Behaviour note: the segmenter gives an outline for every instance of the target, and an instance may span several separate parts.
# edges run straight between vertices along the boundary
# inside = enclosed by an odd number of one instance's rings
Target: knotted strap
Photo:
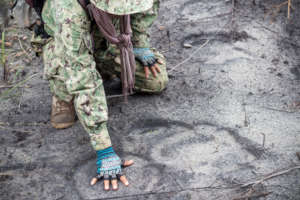
[[[133,48],[131,40],[132,31],[130,23],[130,15],[126,15],[120,16],[110,14],[103,11],[99,9],[93,4],[88,0],[78,0],[80,4],[86,11],[90,17],[91,20],[94,20],[104,37],[111,43],[116,45],[120,49],[121,57],[121,72],[122,88],[123,88],[122,92],[125,97],[125,101],[127,101],[127,95],[132,94],[135,82],[135,71],[136,67],[135,58],[133,52]],[[118,35],[116,30],[112,22],[112,18],[118,18],[120,22],[120,34]]]
[[[50,36],[44,29],[44,23],[42,17],[42,10],[46,0],[25,0],[27,4],[35,10],[37,14],[40,18],[42,23],[38,24],[38,20],[36,20],[34,31],[36,35],[37,36],[41,35],[41,38],[46,39],[50,37]],[[17,1],[16,2],[17,4]]]
[[[30,7],[34,8],[39,17],[41,18],[41,17],[43,6],[46,0],[25,0],[28,5],[29,3]]]
[[[28,4],[32,7],[34,7],[34,0],[25,0],[27,4]]]

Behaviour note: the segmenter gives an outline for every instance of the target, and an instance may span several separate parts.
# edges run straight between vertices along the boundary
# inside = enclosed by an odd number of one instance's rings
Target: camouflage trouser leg
[[[95,150],[101,150],[111,146],[111,143],[107,128],[108,113],[105,95],[101,77],[96,68],[91,46],[90,23],[88,18],[85,12],[77,2],[73,0],[47,0],[43,10],[43,19],[46,24],[45,29],[54,38],[43,47],[43,55],[45,70],[45,74],[50,83],[51,91],[60,99],[68,102],[74,100],[74,104],[78,117],[85,129],[90,135],[92,145]]]
[[[165,89],[168,82],[168,76],[166,66],[166,61],[163,55],[156,50],[152,49],[155,55],[163,64],[158,64],[161,70],[161,73],[158,73],[156,79],[150,72],[148,79],[146,79],[144,70],[144,66],[142,66],[137,60],[136,63],[135,87],[136,92],[137,91],[151,93],[158,93]],[[97,65],[97,67],[101,73],[106,74],[112,75],[116,75],[120,78],[121,71],[120,54],[118,49],[114,45],[110,45],[106,50],[103,50],[103,47],[96,48],[95,54],[95,58]],[[104,44],[105,40],[101,37],[100,32],[94,31],[95,45],[96,47]]]
[[[137,60],[136,62],[135,85],[135,91],[140,92],[154,93],[158,93],[164,90],[165,89],[168,82],[168,76],[166,68],[166,61],[163,55],[158,52],[157,50],[153,49],[152,49],[157,59],[158,58],[161,62],[162,60],[162,64],[158,64],[161,70],[161,73],[157,73],[157,77],[155,78],[150,72],[148,79],[146,79],[144,70],[144,66],[142,66]],[[110,50],[103,52],[97,52],[96,57],[97,67],[100,69],[101,73],[112,74],[110,75],[114,74],[120,77],[121,71],[121,66],[120,57],[118,51],[114,51],[117,52],[112,54]]]

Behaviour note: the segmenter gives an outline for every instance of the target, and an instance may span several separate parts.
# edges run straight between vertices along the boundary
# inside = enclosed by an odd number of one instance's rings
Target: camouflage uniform
[[[111,146],[111,143],[107,128],[108,112],[102,79],[97,69],[105,73],[120,75],[120,71],[119,52],[114,46],[107,43],[95,26],[92,27],[89,19],[85,12],[76,0],[47,0],[44,6],[42,16],[45,23],[45,30],[51,37],[43,47],[43,55],[45,70],[45,76],[50,82],[50,89],[59,99],[67,102],[74,101],[75,109],[78,117],[85,129],[90,135],[92,145],[95,150],[100,150]],[[156,18],[160,0],[156,0],[152,9],[146,12],[132,15],[133,43],[134,47],[149,47],[149,35],[147,30]],[[156,79],[151,75],[146,80],[143,67],[137,61],[136,80],[135,90],[154,93],[162,91],[166,86],[168,79],[166,69],[166,63],[164,57],[154,49],[155,55],[164,63],[160,65],[161,72]],[[95,49],[92,48],[92,32],[94,36]],[[41,41],[37,38],[37,43]]]

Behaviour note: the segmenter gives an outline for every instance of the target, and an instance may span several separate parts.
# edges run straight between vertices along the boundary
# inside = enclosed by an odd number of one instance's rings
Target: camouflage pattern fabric
[[[165,89],[168,81],[168,77],[166,67],[166,61],[163,55],[159,53],[155,48],[150,49],[153,51],[156,58],[162,61],[162,65],[157,63],[161,70],[161,73],[158,73],[156,78],[150,73],[148,79],[145,78],[144,66],[137,61],[135,77],[135,91],[145,92],[150,93],[158,93]],[[100,51],[96,52],[96,58],[97,66],[101,74],[110,75],[117,75],[119,78],[121,74],[121,68],[120,53],[118,52],[116,47],[112,47],[108,50],[103,52]]]
[[[96,67],[100,67],[100,71],[120,75],[120,65],[118,59],[119,52],[111,45],[107,45],[106,41],[97,30],[92,31],[95,33],[95,52],[93,49],[91,32],[91,24],[85,12],[77,2],[73,0],[47,0],[44,7],[42,15],[45,25],[46,32],[51,35],[51,39],[46,41],[43,50],[44,67],[45,77],[49,80],[51,92],[60,99],[67,102],[74,101],[75,110],[79,119],[83,126],[90,136],[92,146],[96,150],[101,150],[111,146],[111,142],[107,128],[108,112],[102,79]],[[168,80],[167,75],[165,61],[162,55],[155,51],[155,53],[164,63],[161,67],[162,72],[157,79],[151,76],[146,81],[142,66],[138,64],[136,76],[136,89],[140,91],[151,92],[160,92],[165,88]],[[138,33],[134,34],[136,38],[143,38],[148,34],[141,30],[147,30],[147,27],[143,27],[140,31],[140,37]],[[155,18],[152,10],[150,13],[152,22],[143,23],[150,26]],[[149,40],[147,37],[147,41],[141,42],[149,46]],[[139,17],[148,16],[145,13]],[[135,22],[143,21],[140,19]],[[39,38],[32,38],[34,40]]]
[[[91,4],[92,3],[98,8],[108,13],[116,15],[125,15],[143,12],[148,10],[152,8],[153,2],[153,0],[91,0]]]
[[[140,48],[149,48],[151,47],[150,42],[150,37],[149,28],[153,23],[157,17],[160,4],[160,0],[154,0],[153,7],[149,10],[146,12],[139,13],[132,15],[131,16],[131,27],[133,31],[132,43],[135,48],[139,47]]]
[[[120,53],[115,45],[107,44],[105,40],[101,35],[100,31],[99,31],[96,26],[93,29],[93,37],[95,41],[95,58],[97,65],[97,67],[102,74],[109,75],[116,75],[120,78],[121,70],[120,57]],[[162,61],[162,64],[158,64],[162,72],[157,74],[157,78],[153,77],[151,73],[148,79],[145,78],[144,68],[139,61],[136,61],[135,88],[136,92],[137,91],[152,93],[156,93],[160,92],[165,88],[168,81],[168,77],[166,67],[166,61],[163,55],[153,48],[151,49],[158,60]],[[145,48],[150,48],[150,39],[149,28],[153,23],[157,17],[160,3],[159,0],[155,0],[152,8],[146,12],[131,15],[131,25],[133,32],[133,36],[132,41],[134,47]]]

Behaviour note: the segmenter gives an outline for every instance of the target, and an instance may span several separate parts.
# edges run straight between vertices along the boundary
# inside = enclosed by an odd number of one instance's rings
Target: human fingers
[[[160,67],[156,64],[154,64],[154,67],[158,73],[161,73]]]
[[[155,61],[159,64],[164,64],[162,63],[164,62],[159,59],[158,59]]]
[[[122,183],[126,186],[130,185],[129,184],[129,183],[126,177],[124,176],[126,175],[123,175],[119,178]]]
[[[98,179],[99,178],[96,177],[92,178],[92,179],[90,183],[91,186],[95,185],[97,183]]]
[[[134,164],[134,161],[132,160],[126,160],[122,161],[122,166],[123,168],[128,167]]]
[[[118,190],[118,182],[116,178],[115,178],[111,180],[112,188],[114,190]]]
[[[157,73],[154,66],[151,66],[150,69],[154,77],[157,77]]]
[[[144,66],[145,76],[147,80],[149,76],[149,67],[148,66]]]
[[[109,179],[105,179],[104,182],[104,190],[107,191],[110,189],[110,183]]]

